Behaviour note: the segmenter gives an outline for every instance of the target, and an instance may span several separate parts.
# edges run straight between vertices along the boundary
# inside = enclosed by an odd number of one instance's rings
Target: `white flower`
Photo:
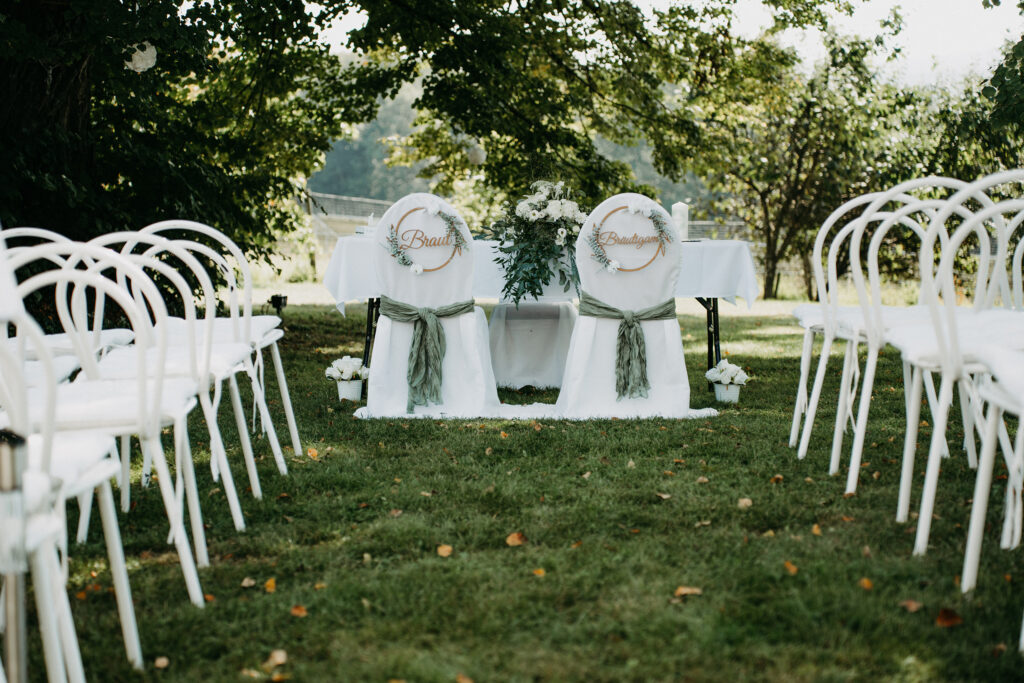
[[[562,217],[563,213],[561,200],[552,200],[548,202],[544,212],[552,220],[557,220]]]
[[[329,379],[336,381],[347,381],[355,379],[366,379],[369,374],[369,369],[362,365],[361,359],[348,356],[332,361],[332,364],[325,370],[325,376]]]
[[[426,211],[429,215],[435,216],[441,211],[441,206],[439,202],[435,201],[427,201],[424,207]]]
[[[130,59],[125,61],[125,67],[139,73],[143,72],[154,66],[156,62],[156,48],[147,41],[136,47]]]
[[[566,242],[565,237],[560,235],[555,237],[555,244],[558,246],[564,246]]]
[[[736,374],[733,379],[733,383],[740,385],[744,385],[749,377],[741,368]]]
[[[544,215],[540,212],[535,210],[530,211],[529,219],[532,221],[537,221]]]
[[[567,232],[566,228],[562,227],[564,228],[558,228],[557,233],[558,238],[560,238],[564,241],[565,237],[567,236]]]
[[[619,270],[620,266],[619,262],[616,260],[610,260],[606,267],[606,271],[610,273],[615,272]]]
[[[359,375],[361,379],[368,379],[370,373],[370,369],[366,366],[362,366],[359,371]]]
[[[325,372],[325,376],[329,379],[336,381],[341,380],[341,374],[339,370],[332,365],[327,368]]]
[[[414,275],[421,275],[424,271],[422,264],[415,263],[408,267]]]
[[[532,208],[527,200],[525,200],[517,204],[515,212],[517,216],[523,219],[527,219],[530,215]]]
[[[716,383],[720,382],[721,378],[721,372],[716,368],[710,368],[705,374],[706,379],[711,382]]]

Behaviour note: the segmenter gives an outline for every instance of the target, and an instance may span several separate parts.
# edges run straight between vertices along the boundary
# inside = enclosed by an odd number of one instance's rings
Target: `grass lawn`
[[[70,591],[87,673],[93,680],[270,680],[261,666],[275,649],[286,650],[288,662],[272,670],[278,680],[455,681],[460,674],[475,681],[874,680],[1020,680],[1023,664],[1015,649],[1024,603],[1024,556],[998,549],[1003,481],[996,482],[978,589],[964,598],[957,587],[974,478],[958,448],[942,472],[930,552],[923,558],[911,557],[914,526],[894,523],[902,444],[903,396],[898,358],[888,351],[880,363],[859,493],[844,499],[845,477],[829,478],[827,464],[840,357],[835,357],[810,455],[801,463],[787,446],[801,337],[788,318],[724,318],[723,349],[753,376],[737,404],[714,419],[519,423],[493,421],[355,420],[322,371],[332,358],[360,353],[365,319],[357,306],[345,320],[329,307],[290,307],[285,312],[288,333],[281,345],[305,448],[316,448],[317,458],[288,451],[290,475],[279,477],[264,439],[256,442],[264,499],[242,498],[248,529],[235,534],[223,494],[205,466],[198,469],[213,566],[199,572],[209,601],[203,610],[189,604],[175,556],[166,542],[166,522],[157,487],[133,487],[134,509],[121,520],[147,669],[134,673],[125,661],[97,515],[87,545],[72,548]],[[715,405],[701,378],[705,353],[702,319],[682,316],[694,408]],[[226,400],[221,422],[240,489],[247,481]],[[555,392],[501,392],[509,402],[555,401]],[[196,459],[209,460],[201,423],[191,429]],[[954,610],[963,620],[958,627],[937,627],[939,609]],[[929,428],[922,431],[914,503],[916,510]],[[30,665],[41,676],[42,660],[36,636]],[[676,598],[679,586],[699,587],[703,594]],[[527,540],[514,548],[505,542],[516,531]],[[923,604],[916,613],[899,606],[906,599]],[[170,659],[164,670],[153,666],[157,656]],[[452,546],[450,557],[439,556],[439,545]],[[78,516],[70,504],[71,530]]]

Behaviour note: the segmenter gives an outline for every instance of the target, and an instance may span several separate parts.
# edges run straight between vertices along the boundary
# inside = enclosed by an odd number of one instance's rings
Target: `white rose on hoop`
[[[413,263],[409,268],[411,272],[415,275],[419,275],[423,273],[424,269],[422,265],[418,263]]]
[[[617,271],[621,268],[621,264],[616,260],[610,260],[606,267],[606,272],[613,273]]]

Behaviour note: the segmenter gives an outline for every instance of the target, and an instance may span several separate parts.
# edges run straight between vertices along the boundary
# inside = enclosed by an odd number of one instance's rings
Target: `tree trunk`
[[[811,252],[804,250],[799,250],[802,272],[806,295],[808,299],[813,301],[815,299],[814,284],[814,273],[811,261]]]
[[[770,256],[766,253],[764,260],[765,270],[764,280],[763,299],[772,299],[777,298],[777,285],[778,261],[774,256]]]

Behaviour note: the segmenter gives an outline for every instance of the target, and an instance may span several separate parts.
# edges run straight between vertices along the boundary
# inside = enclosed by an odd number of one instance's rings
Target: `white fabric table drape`
[[[733,302],[736,297],[744,297],[749,308],[758,295],[758,286],[752,257],[747,243],[739,240],[702,240],[681,243],[680,270],[674,296],[682,298],[722,298]],[[375,264],[374,251],[381,249],[371,235],[356,235],[339,238],[325,273],[323,282],[344,315],[344,302],[380,297],[381,290]],[[505,276],[495,260],[497,242],[474,240],[474,279],[472,291],[475,298],[500,298]],[[573,289],[565,293],[556,282],[547,287],[539,301],[566,301],[578,297]]]

